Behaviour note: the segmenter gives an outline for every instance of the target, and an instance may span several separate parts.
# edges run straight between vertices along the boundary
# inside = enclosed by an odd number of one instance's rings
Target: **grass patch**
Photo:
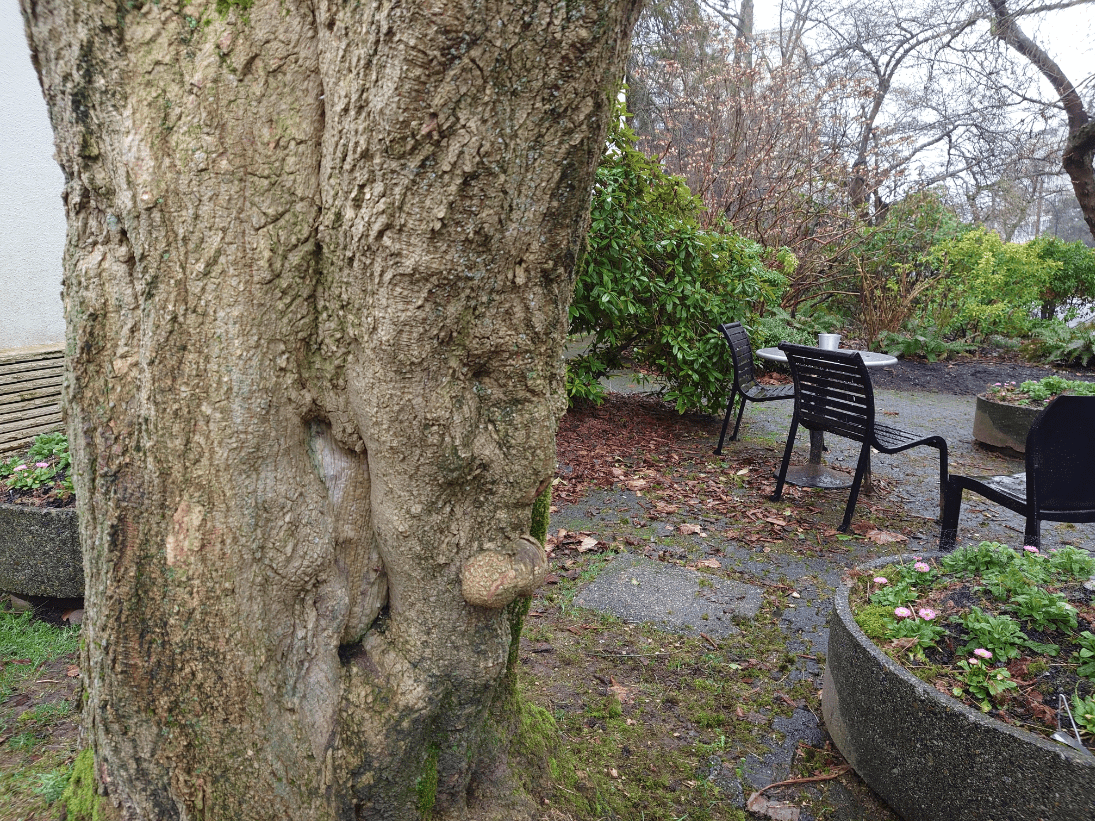
[[[30,613],[17,613],[0,609],[0,819],[55,819],[60,814],[56,805],[66,788],[77,751],[77,717],[73,701],[78,680],[69,673],[76,664],[80,632],[78,628],[53,626],[34,619]]]
[[[79,643],[79,628],[57,628],[34,619],[30,613],[16,613],[4,609],[0,614],[0,658],[3,662],[3,667],[0,671],[0,701],[7,699],[15,689],[35,674],[43,663],[77,651]]]

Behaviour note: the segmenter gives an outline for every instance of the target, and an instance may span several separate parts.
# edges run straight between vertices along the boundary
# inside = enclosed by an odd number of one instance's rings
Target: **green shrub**
[[[1095,299],[1095,250],[1088,248],[1080,241],[1069,243],[1052,236],[1044,236],[1031,241],[1029,245],[1046,265],[1047,279],[1041,295],[1040,317],[1045,320],[1055,319],[1059,308],[1064,307],[1068,309],[1066,319],[1075,317],[1080,301]]]
[[[1035,246],[1003,242],[998,234],[982,227],[967,231],[959,237],[942,242],[933,248],[932,256],[937,265],[946,270],[949,283],[948,298],[955,300],[954,317],[947,329],[949,332],[986,337],[995,334],[1010,336],[1028,336],[1035,326],[1035,313],[1052,278],[1051,270],[1061,267],[1061,263],[1041,258]]]
[[[1086,367],[1095,356],[1095,328],[1090,323],[1070,328],[1065,322],[1054,320],[1035,328],[1029,348],[1031,358],[1050,363],[1072,364],[1077,362]]]
[[[938,327],[929,325],[915,330],[908,329],[903,332],[882,331],[878,338],[882,348],[893,356],[907,357],[912,356],[923,356],[930,362],[948,358],[952,355],[968,351],[971,346],[961,342],[946,340]]]
[[[636,364],[657,372],[667,385],[665,397],[681,410],[696,409],[718,413],[723,405],[732,368],[729,350],[717,329],[718,323],[739,320],[747,324],[770,303],[775,303],[787,283],[783,275],[764,266],[761,247],[723,224],[705,230],[698,225],[702,206],[681,179],[666,174],[657,162],[635,149],[635,135],[620,119],[625,113],[621,105],[617,111],[595,182],[586,252],[579,265],[570,316],[571,333],[594,336],[586,353],[569,363],[568,397],[598,400],[602,394],[595,378],[620,364],[623,354],[629,350]]]

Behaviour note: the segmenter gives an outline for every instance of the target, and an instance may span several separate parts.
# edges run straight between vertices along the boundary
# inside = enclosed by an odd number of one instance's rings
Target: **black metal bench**
[[[787,356],[795,388],[795,408],[773,498],[780,499],[798,427],[845,437],[862,444],[848,503],[840,529],[847,532],[854,512],[864,475],[869,469],[871,447],[888,455],[922,445],[938,448],[940,452],[940,499],[947,483],[947,443],[940,435],[921,437],[901,429],[876,423],[873,388],[867,367],[857,351],[824,350],[785,342],[778,346]]]
[[[1025,517],[1025,544],[1040,547],[1040,521],[1083,523],[1095,522],[1095,397],[1059,396],[1033,422],[1026,439],[1026,472],[1013,475],[974,478],[961,475],[951,475],[946,487],[941,525],[940,550],[949,550],[955,547],[963,490],[969,490]]]
[[[753,366],[753,351],[747,332],[740,322],[732,322],[717,326],[729,345],[734,367],[734,379],[718,444],[714,452],[717,456],[722,454],[722,448],[736,396],[740,395],[741,401],[734,429],[730,437],[731,442],[735,440],[747,401],[762,402],[794,398],[794,385],[763,385],[756,382]]]

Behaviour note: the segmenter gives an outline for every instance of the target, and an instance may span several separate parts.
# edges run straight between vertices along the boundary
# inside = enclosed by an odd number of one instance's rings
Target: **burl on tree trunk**
[[[513,629],[506,605],[535,586],[544,572],[544,551],[528,534],[530,508],[554,471],[554,428],[564,406],[560,353],[591,183],[639,0],[355,2],[279,0],[195,0],[178,3],[22,0],[29,37],[55,131],[69,225],[63,294],[68,333],[67,422],[73,446],[87,581],[86,715],[101,784],[126,817],[136,819],[374,819],[490,817],[496,810],[503,741],[487,715],[501,695]]]

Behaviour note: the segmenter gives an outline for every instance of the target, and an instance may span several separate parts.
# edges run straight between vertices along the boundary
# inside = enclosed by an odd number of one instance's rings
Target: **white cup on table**
[[[822,333],[818,333],[818,347],[827,350],[838,350],[841,337],[840,334]]]

